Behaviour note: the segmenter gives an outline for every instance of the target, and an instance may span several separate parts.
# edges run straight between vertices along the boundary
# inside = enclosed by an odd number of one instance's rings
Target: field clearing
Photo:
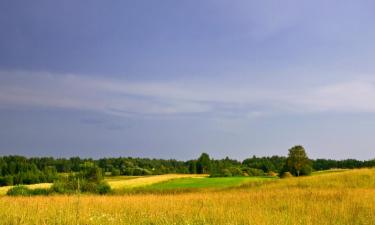
[[[159,190],[182,189],[187,189],[208,188],[223,188],[234,187],[242,185],[251,182],[270,181],[276,179],[275,177],[224,177],[210,178],[206,177],[201,179],[193,178],[187,178],[175,179],[165,182],[158,183],[145,187],[145,190]]]
[[[130,189],[140,187],[142,187],[154,184],[164,182],[175,179],[184,178],[202,177],[206,177],[208,175],[188,174],[166,174],[164,175],[158,175],[154,176],[140,177],[133,179],[117,179],[113,180],[109,179],[107,180],[110,185],[114,190],[119,189]]]
[[[346,171],[341,173],[330,173],[314,176],[299,178],[279,179],[264,183],[260,186],[252,186],[250,182],[239,187],[214,191],[201,191],[188,193],[170,194],[145,194],[113,196],[78,196],[0,197],[0,217],[3,224],[143,224],[241,224],[278,225],[300,224],[345,225],[365,225],[375,224],[375,169],[362,169]]]

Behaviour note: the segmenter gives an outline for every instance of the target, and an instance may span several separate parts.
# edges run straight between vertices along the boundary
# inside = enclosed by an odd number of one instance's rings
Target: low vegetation
[[[143,176],[167,174],[209,174],[213,177],[252,176],[262,176],[273,173],[279,174],[288,171],[294,175],[306,175],[313,171],[326,170],[335,168],[348,169],[370,167],[375,167],[375,160],[362,161],[353,159],[341,160],[318,159],[314,160],[309,159],[304,163],[304,167],[297,170],[290,167],[289,157],[280,156],[262,157],[253,156],[242,161],[231,159],[227,157],[223,159],[213,159],[206,153],[202,153],[200,157],[196,159],[185,161],[157,159],[123,157],[115,158],[106,158],[94,160],[89,158],[84,159],[77,157],[73,157],[68,159],[62,158],[55,159],[50,157],[32,158],[28,158],[21,156],[6,156],[0,157],[0,186],[22,185],[41,183],[52,183],[59,179],[59,174],[80,173],[83,164],[88,163],[94,164],[101,169],[104,174],[115,176]],[[304,148],[301,146],[295,146],[294,149]]]

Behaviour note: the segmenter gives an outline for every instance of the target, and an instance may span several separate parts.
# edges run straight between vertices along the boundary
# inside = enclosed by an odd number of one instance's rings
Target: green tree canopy
[[[289,153],[287,158],[286,165],[288,171],[297,176],[304,175],[311,173],[311,168],[310,161],[303,146],[298,145],[289,149]]]
[[[211,162],[209,155],[206,153],[202,153],[200,157],[198,159],[196,164],[197,168],[197,172],[198,174],[202,174],[209,173],[210,172]]]

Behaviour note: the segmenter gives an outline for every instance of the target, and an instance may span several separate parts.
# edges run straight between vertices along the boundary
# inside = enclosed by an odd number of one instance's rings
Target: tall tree
[[[310,161],[307,156],[306,152],[303,146],[297,145],[299,146],[295,146],[290,149],[289,148],[289,153],[287,158],[286,165],[290,173],[295,174],[295,175],[300,176],[302,170],[305,169],[307,168],[305,167],[310,167]]]
[[[197,168],[197,172],[198,174],[202,174],[209,173],[210,172],[211,162],[211,161],[208,154],[206,153],[202,153],[200,157],[198,159],[196,164]]]

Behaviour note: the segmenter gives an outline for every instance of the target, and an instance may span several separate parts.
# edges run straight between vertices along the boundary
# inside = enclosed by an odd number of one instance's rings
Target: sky
[[[93,158],[127,156],[138,157],[188,159],[197,158],[202,151],[214,158],[230,157],[241,160],[253,156],[287,155],[288,149],[295,145],[303,145],[310,158],[355,159],[375,159],[375,53],[375,1],[354,1],[336,0],[296,1],[210,0],[117,1],[81,0],[50,1],[46,0],[24,1],[2,0],[0,4],[0,155],[13,155],[66,157],[77,156]]]

